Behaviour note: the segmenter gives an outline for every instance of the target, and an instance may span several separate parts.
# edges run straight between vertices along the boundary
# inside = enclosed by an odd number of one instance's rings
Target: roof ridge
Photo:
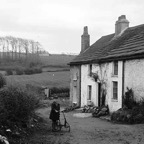
[[[144,24],[139,24],[141,25],[134,26],[127,28],[132,30],[134,30],[132,29],[144,27]]]
[[[114,39],[112,38],[116,35],[114,33],[106,35],[103,36],[90,46],[84,53],[80,53],[70,64],[79,64],[93,62],[100,62],[113,58],[113,60],[117,59],[117,57],[123,57],[126,55],[132,55],[136,53],[138,56],[138,53],[144,52],[144,45],[143,47],[144,41],[143,42],[144,36],[144,24],[143,24],[136,26],[127,28],[120,36]],[[135,45],[136,49],[131,49],[131,45]],[[121,46],[123,46],[126,48],[121,49]],[[127,50],[130,49],[130,51]],[[140,42],[137,42],[138,41]],[[116,50],[113,50],[114,49]]]

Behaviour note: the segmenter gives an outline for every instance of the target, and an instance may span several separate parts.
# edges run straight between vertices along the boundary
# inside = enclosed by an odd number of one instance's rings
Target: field
[[[51,87],[69,87],[70,78],[69,73],[69,71],[60,71],[58,72],[44,72],[40,74],[28,75],[16,75],[6,76],[7,84],[10,85],[15,85],[17,86],[29,84],[37,86],[46,86],[50,88]]]
[[[5,76],[7,81],[7,84],[10,85],[14,85],[19,86],[28,84],[38,86],[45,86],[50,88],[51,87],[69,87],[70,77],[69,67],[68,63],[74,59],[75,57],[76,56],[68,55],[60,55],[56,54],[54,55],[46,56],[42,56],[40,57],[41,59],[43,73],[39,74],[27,75],[13,75]],[[14,65],[6,65],[6,67],[12,66],[13,67],[18,65],[14,63],[12,64]],[[3,74],[3,71],[2,72]]]
[[[69,65],[66,65],[76,57],[77,56],[71,55],[60,55],[56,54],[58,55],[54,54],[53,55],[47,56],[42,56],[40,57],[41,61],[42,62],[44,66],[60,66],[65,67],[63,66],[67,67]]]

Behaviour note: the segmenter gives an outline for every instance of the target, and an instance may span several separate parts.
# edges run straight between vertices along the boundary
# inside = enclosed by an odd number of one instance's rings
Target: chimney
[[[88,33],[88,28],[86,25],[84,28],[83,35],[81,37],[81,52],[84,52],[90,45],[90,35]]]
[[[118,21],[116,21],[115,26],[115,36],[118,36],[120,34],[129,27],[129,21],[127,20],[125,15],[121,15],[118,19]]]

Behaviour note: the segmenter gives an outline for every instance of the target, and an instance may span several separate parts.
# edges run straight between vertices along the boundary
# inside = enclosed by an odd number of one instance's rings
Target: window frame
[[[112,99],[114,100],[118,100],[118,81],[113,81],[112,84],[113,85],[112,88],[112,97],[113,95]],[[115,86],[115,84],[116,84],[116,85]]]
[[[89,76],[92,76],[92,64],[89,64],[89,71],[88,69]]]
[[[114,61],[113,64],[113,75],[118,76],[118,61]]]
[[[87,99],[87,100],[91,100],[92,96],[92,85],[88,85],[88,86]]]

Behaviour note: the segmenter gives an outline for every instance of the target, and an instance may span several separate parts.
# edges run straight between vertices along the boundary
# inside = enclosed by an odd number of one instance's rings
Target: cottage
[[[115,111],[122,107],[122,96],[126,92],[126,88],[128,87],[133,89],[135,98],[139,100],[144,97],[144,25],[140,25],[133,27],[129,27],[129,21],[127,20],[125,15],[121,15],[118,19],[115,24],[115,33],[109,35],[103,36],[93,44],[90,47],[90,37],[88,33],[88,27],[84,27],[84,32],[81,38],[81,52],[74,60],[70,62],[70,99],[72,103],[76,103],[81,107],[90,103],[92,103],[97,106],[104,104],[109,106],[110,112]]]

